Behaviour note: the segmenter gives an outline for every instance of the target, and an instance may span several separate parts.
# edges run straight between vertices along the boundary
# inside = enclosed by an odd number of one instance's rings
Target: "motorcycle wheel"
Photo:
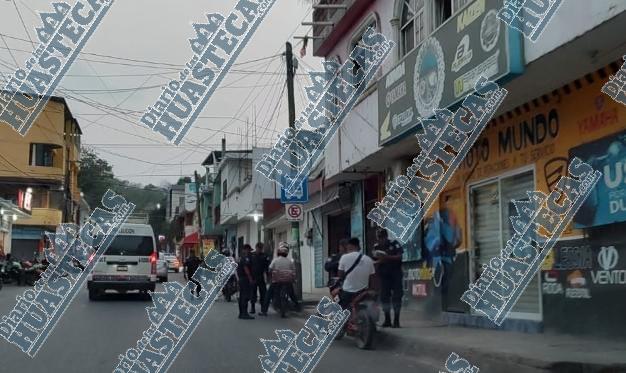
[[[376,331],[376,327],[374,322],[369,316],[367,310],[363,309],[358,311],[357,316],[358,333],[355,336],[356,343],[358,348],[363,349],[371,349],[373,344],[374,335]]]

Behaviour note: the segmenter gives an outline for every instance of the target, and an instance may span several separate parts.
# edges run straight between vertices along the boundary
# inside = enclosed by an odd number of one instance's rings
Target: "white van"
[[[115,290],[121,293],[125,293],[129,290],[138,290],[143,294],[147,294],[147,290],[154,291],[157,279],[157,265],[158,253],[153,231],[151,226],[147,224],[132,224],[126,223],[121,226],[119,232],[88,277],[89,300],[95,300],[107,290]]]

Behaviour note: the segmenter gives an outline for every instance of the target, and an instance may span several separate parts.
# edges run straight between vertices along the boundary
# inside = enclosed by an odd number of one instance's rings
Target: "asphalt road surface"
[[[108,294],[102,301],[89,301],[86,287],[76,298],[36,356],[32,359],[15,346],[0,338],[0,372],[23,373],[37,372],[64,373],[81,373],[112,372],[117,362],[117,356],[135,344],[142,332],[149,325],[145,309],[151,302],[135,294]],[[270,310],[269,317],[258,317],[254,320],[237,320],[237,306],[235,302],[227,303],[221,298],[213,305],[168,372],[263,372],[258,356],[265,352],[258,338],[274,338],[274,330],[287,328],[299,332],[305,321],[302,317],[293,316],[283,320]],[[418,362],[396,354],[390,346],[380,345],[373,351],[359,350],[350,338],[334,342],[313,372],[355,372],[364,373],[433,371],[423,370]],[[0,290],[0,316],[7,315],[15,304],[15,296],[28,289],[10,284]],[[170,273],[170,280],[183,281],[182,275]]]

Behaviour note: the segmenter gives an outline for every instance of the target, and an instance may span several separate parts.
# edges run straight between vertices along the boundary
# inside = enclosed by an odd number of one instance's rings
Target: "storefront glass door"
[[[492,258],[499,255],[501,249],[512,236],[514,232],[509,218],[516,213],[512,201],[528,198],[526,192],[534,190],[534,176],[531,170],[495,179],[475,185],[470,188],[470,212],[471,238],[473,246],[470,274],[470,279],[473,283],[480,274],[484,265]],[[531,282],[519,299],[509,315],[509,318],[523,319],[541,321],[541,301],[539,289],[539,274],[535,280]]]

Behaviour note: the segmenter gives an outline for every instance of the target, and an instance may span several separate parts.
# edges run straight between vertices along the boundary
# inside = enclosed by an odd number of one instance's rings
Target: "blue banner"
[[[578,157],[602,173],[602,177],[574,218],[575,228],[585,228],[626,221],[626,130],[613,135],[605,137],[596,141],[584,144],[570,150],[570,157]]]

